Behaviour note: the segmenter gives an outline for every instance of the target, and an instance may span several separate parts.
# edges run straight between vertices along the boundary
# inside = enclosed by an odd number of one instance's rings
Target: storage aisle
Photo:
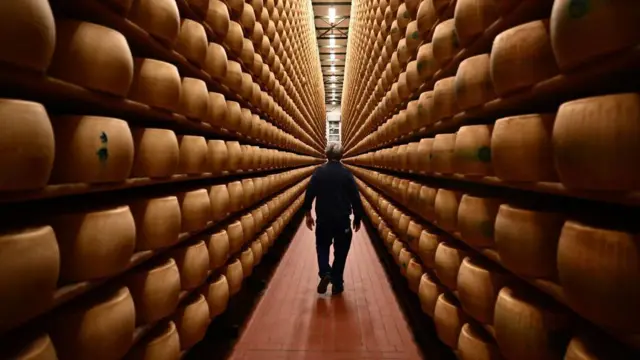
[[[314,234],[302,223],[241,336],[231,356],[232,360],[269,359],[326,359],[422,359],[392,290],[391,286],[367,233],[364,228],[354,235],[345,273],[345,292],[340,296],[332,297],[329,290],[325,296],[316,294],[317,276]]]

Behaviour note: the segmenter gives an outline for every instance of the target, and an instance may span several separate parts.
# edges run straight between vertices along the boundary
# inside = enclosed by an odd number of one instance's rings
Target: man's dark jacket
[[[316,214],[318,223],[349,223],[349,217],[353,211],[355,224],[360,224],[363,214],[363,210],[361,201],[353,175],[338,161],[330,161],[316,169],[313,174],[306,192],[303,209],[306,213],[311,210],[314,198],[316,201]]]

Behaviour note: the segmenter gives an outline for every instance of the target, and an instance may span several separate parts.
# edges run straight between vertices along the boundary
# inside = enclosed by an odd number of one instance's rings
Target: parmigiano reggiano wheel
[[[457,347],[459,337],[462,327],[465,323],[465,315],[455,299],[446,293],[444,293],[439,295],[436,304],[433,316],[437,334],[439,339],[448,346],[454,349]]]
[[[209,308],[209,313],[211,320],[225,312],[226,311],[230,297],[228,280],[224,275],[219,275],[216,281],[209,283],[203,292],[206,298]]]
[[[244,34],[241,25],[234,21],[229,22],[229,29],[227,33],[224,41],[229,47],[234,54],[240,55],[242,51]]]
[[[473,125],[469,126],[462,126],[456,134],[453,161],[453,169],[455,173],[462,174],[469,176],[484,176],[492,174],[491,157],[491,136],[492,126],[486,125]]]
[[[208,150],[209,168],[213,174],[220,175],[224,170],[228,169],[227,161],[228,153],[226,142],[222,140],[208,140]]]
[[[237,17],[241,14],[245,4],[243,0],[228,0],[226,2],[235,18],[236,17]]]
[[[207,35],[203,26],[198,22],[188,19],[183,19],[181,24],[180,31],[175,48],[177,52],[184,56],[185,58],[199,67],[203,64],[206,58],[208,43]]]
[[[230,195],[226,184],[221,184],[212,186],[209,191],[210,204],[211,204],[212,219],[214,222],[218,222],[222,220],[228,216],[230,212],[229,207],[230,199]]]
[[[136,229],[136,251],[154,250],[168,247],[177,243],[181,229],[181,215],[180,206],[177,197],[173,196],[135,200],[129,205],[134,218]]]
[[[259,240],[252,241],[251,248],[254,258],[254,262],[253,267],[257,266],[261,261],[264,254],[264,252],[262,244]]]
[[[190,348],[203,339],[211,320],[209,312],[209,307],[204,296],[200,294],[196,294],[193,298],[189,299],[186,303],[179,307],[177,311],[172,318],[176,325],[179,335],[181,350],[185,350]]]
[[[28,0],[17,3],[9,2],[3,2],[0,6],[0,24],[4,24],[0,30],[0,46],[3,50],[0,56],[1,61],[40,72],[44,72],[50,64],[54,51],[56,40],[56,30],[53,13],[47,0]],[[16,41],[16,34],[20,34],[20,41]]]
[[[560,359],[563,355],[566,344],[562,339],[568,339],[567,335],[569,323],[568,317],[564,310],[546,298],[538,298],[509,287],[505,287],[499,293],[495,308],[494,325],[496,340],[502,354],[509,360]]]
[[[4,154],[0,158],[0,191],[13,191],[43,188],[48,182],[54,163],[55,146],[53,129],[45,108],[41,104],[18,100],[0,99],[0,126],[3,130],[0,134],[0,153]]]
[[[461,49],[459,40],[456,32],[454,19],[450,19],[439,23],[434,30],[432,43],[433,45],[433,56],[437,63],[442,67],[448,64]]]
[[[230,253],[230,242],[228,234],[225,230],[220,230],[220,231],[210,236],[208,242],[209,255],[210,265],[210,269],[213,270],[217,269],[221,267],[225,264],[229,257]]]
[[[430,155],[431,155],[430,162],[430,170],[437,173],[448,174],[453,173],[453,164],[456,134],[438,134],[434,139],[432,149]]]
[[[431,154],[433,146],[434,139],[424,138],[420,140],[418,147],[418,157],[419,159],[417,167],[418,167],[417,172],[422,173],[429,173],[432,171],[431,164]]]
[[[132,132],[135,151],[135,155],[131,175],[133,177],[165,178],[173,175],[177,172],[180,154],[179,149],[178,140],[174,132],[166,129],[144,128],[132,128]]]
[[[235,221],[227,227],[226,231],[229,237],[230,249],[230,253],[237,253],[241,249],[244,242],[244,236],[243,227],[240,221]]]
[[[456,101],[455,84],[455,77],[449,77],[440,80],[435,83],[433,93],[432,121],[437,122],[452,117],[457,113],[458,109]]]
[[[409,262],[412,258],[412,254],[403,246],[401,249],[397,260],[400,267],[401,273],[402,275],[406,277],[406,272]]]
[[[496,217],[501,204],[501,200],[493,198],[480,197],[464,194],[461,199],[458,210],[457,226],[464,242],[474,247],[481,248],[494,246],[494,226]]]
[[[227,68],[227,73],[225,77],[222,82],[232,90],[237,93],[241,91],[242,83],[242,70],[241,66],[238,62],[234,61],[228,61]]]
[[[436,275],[443,285],[452,290],[457,290],[457,283],[458,273],[463,260],[466,256],[465,252],[452,244],[444,241],[438,244],[435,255],[435,261],[434,266]]]
[[[249,242],[249,241],[253,239],[253,235],[255,235],[255,222],[252,215],[250,213],[243,215],[240,220],[242,225],[243,231],[243,244],[245,244]]]
[[[255,261],[251,248],[248,248],[242,252],[240,256],[240,261],[242,266],[243,272],[243,277],[245,278],[249,277],[252,273],[254,264],[254,259]]]
[[[126,39],[121,33],[103,26],[86,22],[59,19],[56,23],[56,49],[48,72],[51,76],[94,90],[122,97],[126,96],[133,81],[134,69],[133,59]]]
[[[201,18],[202,18],[206,17],[210,2],[210,0],[187,0],[190,9]]]
[[[243,270],[241,262],[237,259],[236,259],[228,265],[226,269],[225,275],[229,284],[230,295],[235,295],[241,290],[242,284],[244,278],[243,274]]]
[[[229,198],[229,212],[234,213],[239,212],[243,207],[244,189],[240,181],[234,181],[228,184]]]
[[[528,115],[510,117],[497,120],[493,129],[491,143],[491,156],[494,173],[499,178],[508,181],[528,182],[551,181],[558,179],[553,165],[552,138],[552,130],[555,116],[551,114],[532,114]]]
[[[461,62],[456,73],[455,88],[455,95],[458,108],[462,110],[467,110],[484,104],[496,98],[496,96],[491,78],[490,69],[490,58],[489,54],[482,54],[465,59]]]
[[[633,355],[629,354],[628,350],[617,344],[605,339],[603,335],[597,332],[585,331],[583,330],[573,337],[569,343],[563,360],[603,360],[607,359],[618,360],[633,358]]]
[[[134,0],[128,15],[129,19],[135,23],[155,37],[171,46],[175,43],[180,31],[180,16],[177,4],[175,0]]]
[[[240,145],[237,141],[227,141],[228,156],[227,169],[231,172],[237,172],[239,169],[240,161],[243,155],[241,150]]]
[[[220,127],[224,127],[224,122],[226,118],[227,114],[227,106],[225,97],[221,94],[212,92],[208,92],[208,108],[206,116],[201,120],[207,122],[212,125]]]
[[[479,327],[467,323],[463,325],[459,337],[457,347],[459,360],[498,360],[503,359],[495,342],[485,330]]]
[[[237,131],[240,129],[240,125],[242,121],[242,109],[239,103],[234,101],[227,101],[226,104],[227,109],[226,116],[222,125],[225,128],[229,130]]]
[[[57,356],[62,359],[97,359],[101,360],[120,359],[127,353],[131,346],[135,328],[135,309],[133,300],[129,291],[126,287],[121,287],[115,290],[103,292],[86,297],[82,301],[66,307],[55,313],[50,334],[56,350]]]
[[[192,290],[204,283],[208,273],[210,263],[208,249],[204,241],[200,240],[192,244],[179,247],[176,249],[172,250],[171,255],[176,263],[180,273],[180,283],[183,290]]]
[[[224,48],[220,45],[216,43],[209,43],[207,50],[207,54],[203,66],[203,70],[209,74],[212,78],[218,80],[222,80],[226,77],[227,73],[228,60],[226,52]],[[214,2],[221,2],[216,0],[211,1]]]
[[[206,140],[201,136],[183,135],[179,137],[180,151],[179,172],[190,175],[198,175],[207,171],[209,163],[207,156],[208,150]]]
[[[206,83],[200,79],[186,77],[182,79],[179,107],[178,108],[180,113],[190,118],[202,121],[205,121],[207,117],[209,109],[209,95]]]
[[[553,130],[553,148],[556,168],[561,182],[569,188],[589,190],[635,190],[640,188],[640,171],[635,168],[639,147],[638,138],[640,134],[640,93],[627,93],[589,98],[568,102],[560,106]],[[602,121],[608,118],[615,118],[617,121]]]
[[[50,225],[30,228],[20,229],[0,233],[0,290],[3,299],[0,308],[0,331],[5,331],[38,314],[47,309],[53,301],[53,296],[57,286],[58,276],[60,272],[60,253],[56,239],[56,235]]]
[[[437,13],[432,0],[422,0],[418,9],[417,15],[417,19],[418,29],[420,33],[423,38],[428,35],[435,24],[437,20]]]
[[[174,112],[178,110],[181,96],[181,80],[177,69],[174,65],[161,61],[150,59],[134,58],[135,68],[134,79],[128,97],[133,100],[140,102],[150,106]]]
[[[444,189],[439,189],[436,195],[434,204],[435,214],[435,223],[444,230],[451,231],[457,230],[457,222],[460,200],[462,196],[461,192]]]
[[[399,259],[401,252],[404,248],[404,247],[403,243],[399,240],[396,240],[393,244],[391,250],[392,255],[397,264],[399,264]]]
[[[9,359],[16,360],[58,360],[56,352],[50,337],[47,333],[35,333],[27,332],[11,339],[11,344],[6,344],[3,350],[3,356]]]
[[[640,15],[640,4],[623,0],[600,2],[572,2],[563,0],[554,2],[551,18],[551,41],[556,59],[562,70],[569,70],[603,55],[636,45],[640,42],[640,35],[637,30],[637,20]],[[588,43],[585,39],[591,39]]]
[[[431,221],[435,220],[435,210],[434,206],[437,193],[437,189],[428,187],[423,185],[420,189],[417,205],[420,211],[419,212],[422,217]]]
[[[418,293],[421,280],[424,273],[423,269],[419,262],[412,258],[411,258],[407,266],[406,272],[406,276],[408,283],[409,287],[413,292]]]
[[[252,179],[243,179],[242,181],[243,191],[243,195],[242,204],[243,208],[247,208],[251,207],[256,200],[255,198],[256,194],[254,182]]]
[[[495,242],[502,264],[508,269],[521,276],[536,278],[553,278],[556,274],[556,264],[557,250],[560,233],[564,222],[564,216],[557,213],[534,211],[504,204],[499,208],[495,224]]]
[[[609,328],[627,333],[638,333],[640,329],[639,321],[640,317],[635,309],[640,299],[639,286],[640,282],[639,249],[638,251],[639,237],[637,233],[613,228],[601,228],[575,221],[567,221],[562,230],[557,254],[559,279],[569,305],[582,316]]]
[[[199,189],[181,193],[177,196],[181,207],[182,221],[182,232],[192,232],[200,230],[206,227],[207,223],[211,220],[211,207],[208,193],[206,189]]]
[[[491,63],[491,75],[496,93],[501,97],[513,92],[529,87],[541,81],[556,75],[559,71],[555,61],[551,47],[549,35],[549,25],[547,20],[538,20],[511,28],[497,35],[494,40],[490,59]]]
[[[55,231],[60,249],[61,263],[60,278],[64,281],[80,281],[107,278],[123,271],[128,265],[135,248],[136,234],[135,222],[128,206],[121,206],[109,209],[59,215],[51,219],[51,224]]]
[[[435,310],[437,300],[444,290],[443,287],[438,284],[437,280],[432,279],[427,273],[422,275],[421,279],[418,293],[421,305],[422,311],[433,318]]]
[[[493,324],[495,302],[499,292],[506,283],[507,277],[501,270],[479,259],[474,259],[470,257],[466,257],[463,261],[460,267],[457,278],[457,283],[458,297],[465,312],[483,324]]]
[[[174,321],[166,321],[153,328],[149,334],[136,343],[126,357],[127,360],[173,360],[180,357],[180,340]]]
[[[473,40],[480,35],[498,18],[499,14],[498,2],[491,0],[461,0],[456,3],[454,16],[456,32],[460,41],[464,45],[468,44]]]
[[[180,274],[175,261],[171,257],[163,262],[146,266],[136,270],[127,276],[126,283],[133,299],[136,310],[136,323],[140,325],[153,323],[173,313],[178,305],[181,283]]]

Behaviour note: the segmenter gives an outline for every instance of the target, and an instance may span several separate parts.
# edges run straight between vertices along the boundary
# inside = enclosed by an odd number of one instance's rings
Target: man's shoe
[[[328,286],[331,280],[330,276],[328,275],[324,275],[326,276],[322,277],[317,287],[317,290],[318,294],[322,294],[326,293]]]
[[[344,291],[344,287],[342,286],[336,287],[338,286],[333,286],[332,289],[332,295],[339,295],[343,293]]]

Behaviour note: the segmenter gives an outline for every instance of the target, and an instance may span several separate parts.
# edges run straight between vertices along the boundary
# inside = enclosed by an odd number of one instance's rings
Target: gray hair
[[[335,142],[332,142],[327,145],[325,152],[325,154],[328,160],[340,160],[342,156],[342,149],[340,144]]]

